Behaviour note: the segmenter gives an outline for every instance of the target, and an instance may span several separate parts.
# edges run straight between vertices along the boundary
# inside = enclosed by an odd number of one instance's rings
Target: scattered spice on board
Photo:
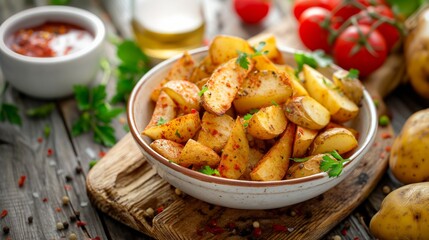
[[[64,226],[62,222],[58,222],[57,224],[56,222],[56,229],[59,230],[63,230],[64,228]]]
[[[391,188],[389,186],[385,185],[384,187],[383,185],[382,191],[385,195],[389,194],[391,192]]]
[[[58,207],[56,208],[55,209],[56,212],[61,212],[63,210],[59,207]]]
[[[284,232],[288,231],[288,228],[286,226],[278,224],[273,224],[273,227],[272,227],[274,231],[279,232]]]
[[[341,230],[341,234],[344,236],[348,235],[347,234],[347,228],[346,230],[345,228]]]
[[[67,182],[71,182],[73,179],[70,175],[66,175],[65,178],[66,183]]]
[[[71,233],[69,236],[69,240],[77,240],[78,239],[76,234],[75,233]]]
[[[43,138],[42,137],[38,137],[37,140],[38,143],[42,143],[43,142]]]
[[[77,166],[75,169],[75,173],[77,174],[81,174],[83,170],[81,166]]]
[[[384,133],[380,136],[384,139],[388,139],[392,137],[393,136],[389,133]]]
[[[62,199],[62,204],[64,205],[68,205],[70,201],[69,197],[67,196],[63,196]]]
[[[50,148],[48,148],[47,151],[47,156],[49,157],[53,155],[53,150]]]
[[[8,215],[8,211],[5,209],[3,209],[0,214],[0,218],[2,219],[6,217]]]
[[[100,159],[101,158],[104,157],[106,154],[106,152],[102,151],[100,151],[98,155]]]
[[[156,214],[160,214],[164,209],[164,208],[165,207],[161,206],[159,207],[158,207],[156,211],[158,213]]]
[[[4,226],[2,230],[4,231],[2,232],[6,235],[9,234],[10,230],[11,229],[7,226]]]
[[[254,228],[252,234],[254,237],[260,237],[262,235],[262,231],[261,228]]]
[[[43,198],[42,200],[44,203],[48,202],[48,198]]]
[[[86,226],[87,223],[83,221],[77,221],[76,224],[77,222],[77,227],[82,227]]]
[[[31,224],[33,223],[33,216],[29,216],[28,219],[28,223]]]
[[[69,227],[69,223],[67,222],[63,222],[64,229],[68,229]]]
[[[386,146],[385,149],[386,152],[390,152],[391,150],[391,146]]]
[[[24,175],[20,176],[20,177],[18,181],[18,184],[19,188],[22,188],[24,185],[26,178],[26,177],[27,176]]]
[[[69,218],[71,222],[75,222],[77,219],[75,215],[71,215]]]
[[[72,190],[72,186],[68,184],[65,184],[64,187],[65,190],[68,191]]]

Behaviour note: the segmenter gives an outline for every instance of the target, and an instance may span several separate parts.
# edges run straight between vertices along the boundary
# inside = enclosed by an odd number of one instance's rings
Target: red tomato
[[[329,0],[331,1],[331,5],[336,6],[332,11],[333,17],[343,22],[350,18],[352,16],[359,13],[362,10],[372,5],[385,5],[385,4],[384,0]]]
[[[334,59],[338,65],[345,69],[349,69],[354,68],[359,70],[361,76],[365,77],[369,75],[383,64],[387,56],[387,49],[385,41],[382,35],[377,30],[371,31],[370,27],[366,25],[359,25],[357,26],[351,26],[345,29],[345,31],[340,34],[333,47],[333,55]]]
[[[239,16],[242,20],[243,21],[250,24],[254,24],[258,23],[266,17],[269,11],[271,4],[271,0],[234,0],[234,6],[235,10]]]
[[[308,9],[312,7],[319,7],[331,10],[335,8],[335,5],[332,5],[333,2],[330,0],[296,0],[294,3],[293,8],[293,12],[296,19],[299,20],[300,17],[303,12]]]
[[[301,15],[299,22],[299,28],[298,30],[300,38],[304,45],[311,50],[323,49],[326,52],[330,52],[331,47],[328,41],[330,24],[331,15],[329,11],[323,8],[317,7],[313,7],[304,11]]]
[[[386,19],[394,20],[394,15],[391,9],[383,5],[372,7],[368,7],[367,11],[362,11],[359,15],[358,23],[361,25],[366,25],[371,26],[375,24],[378,20],[376,17],[370,17],[374,14],[380,14],[378,15],[388,18]],[[392,49],[400,39],[401,35],[399,30],[394,26],[385,22],[380,25],[377,29],[385,39],[388,51]]]

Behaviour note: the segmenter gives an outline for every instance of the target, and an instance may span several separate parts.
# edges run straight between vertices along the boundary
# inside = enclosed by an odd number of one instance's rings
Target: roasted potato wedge
[[[276,71],[278,70],[276,65],[265,55],[259,55],[251,58],[251,59],[254,63],[254,67],[258,70],[261,71],[265,70],[272,71]]]
[[[277,105],[273,105],[268,107],[262,108],[256,113],[252,116],[248,123],[247,132],[253,136],[260,139],[272,139],[276,137],[282,133],[286,128],[287,123],[287,119],[281,107]]]
[[[275,102],[280,105],[286,102],[292,96],[292,90],[289,78],[283,73],[277,73],[277,71],[252,71],[247,75],[237,96],[233,103],[235,108],[238,113],[243,114],[248,113],[252,109],[257,109],[271,105]]]
[[[245,171],[247,167],[249,159],[249,145],[246,136],[245,130],[239,117],[236,120],[230,136],[223,150],[220,163],[218,167],[219,172],[222,177],[233,179],[238,179]]]
[[[327,109],[330,113],[333,121],[342,123],[350,120],[355,118],[359,111],[358,106],[354,102],[349,99],[338,89],[334,83],[325,77],[319,72],[308,65],[304,65],[303,69],[305,78],[304,85],[311,97],[315,99]]]
[[[330,128],[345,128],[351,132],[355,137],[357,139],[359,139],[359,132],[355,129],[348,127],[344,126],[344,125],[332,122],[331,122],[322,130],[326,130]]]
[[[248,41],[253,47],[257,47],[261,42],[265,42],[265,46],[262,48],[261,52],[267,52],[266,56],[272,61],[277,64],[283,64],[284,60],[282,55],[280,51],[278,50],[275,37],[271,34],[259,34],[259,35],[248,40]]]
[[[202,100],[202,104],[206,111],[210,112],[217,115],[222,115],[230,108],[233,101],[239,89],[248,73],[252,67],[251,65],[247,70],[241,67],[236,63],[236,58],[230,60],[224,64],[220,65],[213,73],[210,77],[206,85],[207,89],[202,95],[201,100]]]
[[[178,161],[181,155],[183,147],[183,145],[170,140],[162,139],[158,139],[154,141],[150,144],[150,145],[154,150],[164,157],[173,162],[178,163]]]
[[[307,91],[302,84],[300,80],[296,77],[295,72],[295,71],[291,66],[287,65],[277,65],[277,69],[280,71],[286,72],[284,73],[289,77],[291,84],[291,85],[293,92],[293,97],[300,96],[307,96],[309,95]]]
[[[340,154],[348,152],[352,150],[358,146],[358,142],[352,133],[348,130],[344,128],[331,128],[322,132],[315,138],[310,147],[309,153],[313,155],[324,153],[331,152],[335,150]]]
[[[158,86],[159,87],[155,88],[151,95],[151,99],[154,101],[158,100],[159,95],[164,84],[172,80],[184,80],[188,81],[190,78],[192,73],[195,66],[195,63],[191,56],[185,51],[182,57],[174,63],[172,67],[165,78],[163,80]]]
[[[168,94],[179,106],[183,113],[190,113],[192,109],[199,111],[200,109],[200,105],[199,88],[193,83],[187,81],[181,80],[171,80],[163,85],[162,90],[163,91]]]
[[[357,105],[360,103],[363,97],[364,86],[363,85],[358,79],[348,77],[349,73],[348,71],[343,70],[339,70],[333,73],[333,81],[336,86],[338,86],[341,91],[351,100]]]
[[[240,178],[240,179],[245,180],[251,180],[250,173],[264,155],[263,153],[258,150],[254,148],[250,148],[249,155],[249,160],[245,171],[241,177]]]
[[[198,66],[194,68],[190,77],[189,81],[195,83],[205,78],[209,78],[210,76],[217,66],[216,66],[211,62],[211,58],[208,54],[199,64]]]
[[[220,161],[220,157],[210,148],[192,139],[189,139],[183,149],[177,163],[178,164],[185,167],[193,166],[194,167],[205,166],[207,165],[211,167],[216,167]]]
[[[165,139],[173,141],[178,143],[182,143],[186,142],[194,136],[201,127],[201,123],[198,112],[192,113],[181,116],[174,119],[164,124],[151,127],[143,131],[142,134],[147,136],[154,140],[159,139]]]
[[[318,131],[309,129],[299,126],[297,126],[294,141],[293,148],[293,152],[292,156],[295,158],[299,158],[305,156],[311,144],[316,137],[318,133]]]
[[[218,35],[220,36],[215,37],[210,45],[209,50],[209,55],[211,58],[211,62],[216,66],[226,62],[234,58],[237,58],[239,52],[250,53],[254,52],[252,48],[249,43],[245,40],[241,38],[230,36],[222,35]]]
[[[251,171],[250,175],[252,180],[256,181],[260,181],[281,180],[285,175],[289,166],[289,160],[292,154],[293,140],[295,133],[296,124],[289,122],[285,131],[278,141],[275,144],[264,156],[259,162],[257,166]]]
[[[322,160],[322,157],[326,154],[319,154],[317,155],[308,157],[306,161],[302,162],[294,162],[289,168],[287,172],[286,179],[300,178],[316,174],[322,172],[320,168],[320,164]]]
[[[219,153],[224,147],[229,139],[230,135],[235,123],[234,119],[228,115],[222,115],[220,116],[212,114],[208,112],[205,112],[202,118],[201,125],[201,129],[198,136],[197,141],[204,145],[209,147],[215,151]]]
[[[286,117],[291,121],[300,126],[311,129],[316,130],[322,129],[324,127],[329,123],[330,119],[330,114],[328,110],[314,99],[309,96],[301,96],[299,97],[295,97],[285,104],[284,106]]]
[[[205,78],[204,78],[200,80],[195,83],[199,89],[203,89],[204,87],[207,83],[209,79],[209,77]]]
[[[177,106],[173,100],[166,93],[162,92],[161,92],[157,101],[153,112],[152,117],[145,129],[147,129],[162,123],[168,122],[176,117],[177,112],[176,110]]]

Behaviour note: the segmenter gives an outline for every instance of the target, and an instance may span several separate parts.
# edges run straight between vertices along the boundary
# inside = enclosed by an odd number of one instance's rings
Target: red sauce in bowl
[[[57,22],[45,22],[44,24],[29,28],[21,29],[17,31],[9,37],[7,44],[13,51],[22,55],[33,57],[53,57],[62,56],[81,50],[90,44],[94,38],[90,32],[78,26],[72,24]]]

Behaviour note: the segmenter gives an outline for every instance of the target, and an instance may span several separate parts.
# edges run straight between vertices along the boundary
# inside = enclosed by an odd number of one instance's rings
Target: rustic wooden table
[[[67,238],[71,233],[75,233],[79,239],[84,239],[100,237],[102,239],[148,239],[150,238],[116,221],[94,208],[89,201],[85,189],[85,176],[89,169],[89,162],[99,158],[99,154],[109,150],[92,142],[92,136],[88,134],[77,137],[71,137],[70,128],[79,115],[73,97],[51,101],[42,101],[24,95],[10,88],[5,94],[4,100],[15,104],[19,107],[23,122],[21,127],[0,122],[0,211],[7,210],[8,215],[0,219],[0,227],[10,227],[10,234],[0,233],[1,239],[58,239]],[[278,0],[264,23],[256,26],[242,25],[232,11],[230,1],[226,0],[206,0],[205,10],[207,21],[206,36],[208,40],[218,33],[237,35],[246,38],[255,35],[268,27],[279,23],[283,17],[289,14],[286,1]],[[335,234],[345,239],[372,239],[366,227],[371,217],[379,207],[384,195],[381,188],[386,185],[397,187],[387,174],[368,199],[343,221],[338,224],[325,238],[330,240]],[[127,38],[133,37],[129,27],[131,1],[98,0],[77,1],[72,0],[70,5],[88,9],[102,18],[110,34],[115,34]],[[397,133],[407,118],[414,112],[429,107],[429,102],[418,97],[407,84],[399,87],[385,99],[391,114],[393,127]],[[18,11],[35,6],[42,5],[47,1],[37,0],[0,0],[0,22]],[[56,108],[46,119],[31,119],[25,116],[25,110],[48,102],[55,102]],[[118,140],[125,135],[122,124],[125,119],[123,115],[114,122]],[[83,227],[79,227],[69,219],[76,211],[80,212],[79,219],[88,223]],[[106,56],[114,62],[115,50],[114,45],[107,43]],[[69,222],[68,230],[57,231],[56,222]],[[45,126],[50,126],[52,131],[49,137],[40,141]],[[22,188],[18,188],[18,180],[23,174],[28,178]],[[70,203],[66,207],[62,203],[63,196],[70,197]],[[77,166],[84,170],[80,175],[76,173]],[[343,237],[342,230],[348,228],[347,234]],[[49,149],[53,149],[53,154],[48,156]],[[33,219],[31,224],[28,219],[31,215]]]

